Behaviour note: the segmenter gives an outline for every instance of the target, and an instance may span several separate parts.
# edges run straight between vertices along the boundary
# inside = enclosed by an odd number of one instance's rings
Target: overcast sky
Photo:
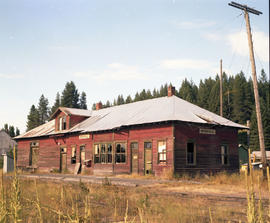
[[[26,119],[32,104],[37,105],[42,93],[48,98],[51,106],[54,102],[56,93],[63,90],[66,82],[73,80],[80,92],[85,90],[89,109],[94,102],[112,100],[122,93],[125,97],[129,94],[133,97],[138,90],[159,88],[161,84],[172,82],[178,89],[184,77],[198,84],[200,79],[215,76],[219,71],[219,61],[223,58],[223,67],[225,72],[231,75],[238,73],[242,70],[248,79],[251,73],[245,24],[241,11],[227,5],[231,1],[217,0],[77,0],[0,0],[0,128],[6,123],[19,127],[21,132],[25,131]],[[263,12],[261,16],[250,15],[254,43],[256,64],[258,75],[262,67],[269,75],[269,0],[239,0],[238,2],[255,8]]]

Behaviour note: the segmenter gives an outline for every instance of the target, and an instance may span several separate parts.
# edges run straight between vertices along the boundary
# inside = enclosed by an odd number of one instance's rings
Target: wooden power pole
[[[229,5],[235,7],[244,11],[244,15],[246,23],[246,26],[248,38],[249,50],[251,65],[252,70],[253,86],[255,99],[256,111],[257,121],[258,127],[259,139],[261,155],[261,159],[263,167],[263,173],[265,177],[266,175],[266,165],[267,167],[266,158],[266,154],[265,149],[264,138],[262,122],[260,107],[259,97],[257,80],[255,62],[254,55],[252,38],[250,24],[249,13],[254,13],[252,14],[259,15],[263,13],[261,12],[251,8],[246,5],[242,5],[234,2],[230,2]]]
[[[220,61],[220,116],[224,117],[223,116],[223,89],[222,84],[223,84],[222,69],[222,58]]]

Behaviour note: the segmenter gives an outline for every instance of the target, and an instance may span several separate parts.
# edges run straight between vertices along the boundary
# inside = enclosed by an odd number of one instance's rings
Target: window
[[[222,165],[228,165],[229,164],[228,160],[229,162],[228,157],[228,146],[226,145],[222,145],[221,148],[221,161]]]
[[[151,149],[152,147],[152,142],[145,142],[144,144],[144,148],[147,149]]]
[[[58,129],[59,131],[67,129],[66,128],[66,116],[62,116],[64,117],[59,117],[58,124]]]
[[[196,158],[195,155],[196,157],[195,151],[195,147],[193,142],[188,142],[187,145],[187,164],[192,165],[196,164],[195,163]]]
[[[75,164],[76,162],[76,146],[72,146],[71,149],[71,164]]]
[[[97,163],[104,163],[102,164],[108,163],[112,163],[112,144],[108,143],[101,143],[99,144],[95,144],[94,147],[94,162]]]
[[[116,146],[115,161],[117,163],[125,163],[126,161],[126,144],[124,143],[117,143]]]
[[[158,141],[158,162],[161,163],[166,163],[166,142],[165,140],[163,141]]]

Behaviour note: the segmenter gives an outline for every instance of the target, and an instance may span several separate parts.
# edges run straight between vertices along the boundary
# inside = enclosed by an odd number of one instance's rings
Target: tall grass
[[[259,190],[259,199],[256,198],[255,187],[262,184],[260,177],[255,178],[256,172],[252,169],[243,176],[238,174],[238,182],[237,175],[224,173],[209,177],[202,180],[217,185],[221,184],[238,185],[240,180],[245,179],[245,186],[247,190],[247,199],[246,208],[240,209],[235,203],[229,203],[221,198],[221,199],[212,200],[201,196],[192,196],[186,197],[178,193],[163,192],[153,187],[147,187],[131,188],[115,186],[108,180],[104,180],[103,184],[99,185],[86,184],[82,182],[78,183],[62,183],[26,180],[20,179],[15,167],[12,178],[2,178],[1,183],[0,218],[0,222],[72,222],[76,223],[87,222],[127,222],[125,223],[138,222],[142,223],[151,222],[175,222],[198,223],[209,222],[213,223],[218,222],[237,222],[260,223],[269,221],[270,217],[270,201],[267,208]],[[270,195],[270,186],[269,169],[267,170],[268,182],[268,189]],[[165,173],[166,178],[171,176],[171,173]],[[199,180],[199,175],[194,177]]]

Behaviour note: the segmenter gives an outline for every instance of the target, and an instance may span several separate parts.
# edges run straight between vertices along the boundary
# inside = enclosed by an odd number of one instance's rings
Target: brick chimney
[[[171,85],[168,87],[168,97],[170,97],[174,95],[175,95],[175,87]]]
[[[103,103],[99,102],[97,103],[96,104],[96,110],[98,110],[102,109],[102,104]]]

